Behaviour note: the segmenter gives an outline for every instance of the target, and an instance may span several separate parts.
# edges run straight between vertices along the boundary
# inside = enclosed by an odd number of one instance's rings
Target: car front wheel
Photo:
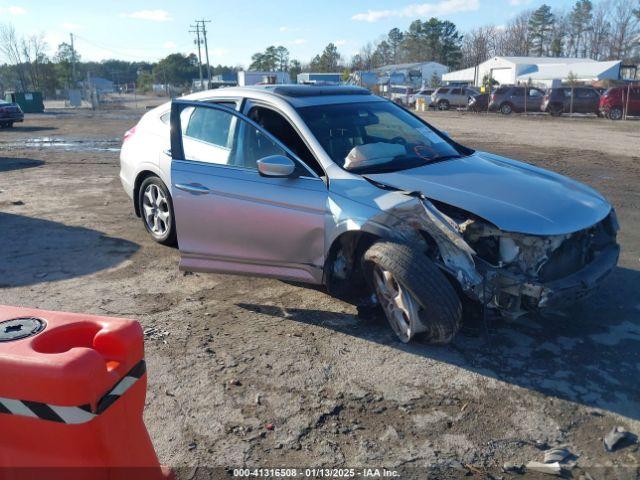
[[[462,312],[461,303],[452,285],[434,263],[418,248],[398,243],[381,241],[376,243],[365,252],[364,259],[365,271],[388,321],[394,332],[402,342],[408,342],[417,335],[430,344],[446,344],[452,340],[460,328]]]
[[[156,176],[149,176],[142,183],[139,190],[138,199],[139,211],[146,229],[156,242],[166,245],[176,245],[176,233],[174,213],[171,196],[167,188],[160,178]]]
[[[615,108],[611,108],[608,114],[609,119],[614,120],[621,120],[623,116],[623,112],[621,108],[617,107],[613,107]]]
[[[438,102],[438,108],[443,111],[445,110],[449,110],[450,106],[450,105],[449,101],[445,100],[442,100]]]

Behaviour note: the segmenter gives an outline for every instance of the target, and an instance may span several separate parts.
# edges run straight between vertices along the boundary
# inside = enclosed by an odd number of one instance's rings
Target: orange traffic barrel
[[[145,400],[147,380],[142,329],[136,321],[124,319],[0,306],[0,480],[157,480],[171,478],[171,473],[160,465],[142,418]]]

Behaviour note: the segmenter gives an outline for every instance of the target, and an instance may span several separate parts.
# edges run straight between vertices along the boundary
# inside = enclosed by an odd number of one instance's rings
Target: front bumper
[[[489,267],[483,274],[486,279],[485,284],[478,292],[480,299],[484,298],[487,305],[508,314],[519,315],[528,310],[549,309],[555,310],[565,308],[590,295],[613,270],[617,265],[620,249],[619,245],[614,243],[605,249],[599,252],[593,261],[578,271],[563,278],[545,283],[524,280],[499,269]]]
[[[12,114],[10,115],[5,115],[0,117],[0,122],[23,122],[24,118],[24,114]]]
[[[538,308],[552,308],[554,309],[566,307],[588,296],[594,292],[596,288],[613,270],[616,266],[619,258],[620,248],[616,243],[599,254],[593,262],[577,272],[564,278],[542,285],[540,295],[538,301]]]

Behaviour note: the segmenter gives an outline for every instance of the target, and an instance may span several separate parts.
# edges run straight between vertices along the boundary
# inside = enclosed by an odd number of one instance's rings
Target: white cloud
[[[124,17],[159,22],[163,22],[173,20],[168,11],[162,10],[156,9],[158,10],[142,10],[130,13],[121,14]]]
[[[436,3],[428,3],[412,4],[400,9],[388,10],[372,10],[352,16],[352,20],[369,22],[372,23],[385,19],[394,17],[398,18],[407,17],[419,17],[445,15],[462,12],[475,11],[480,8],[480,4],[479,0],[442,0]]]
[[[348,43],[348,41],[343,39],[338,39],[340,40],[335,40],[333,43],[337,46],[343,46]]]
[[[170,49],[175,49],[177,46],[174,42],[170,41],[166,41],[163,45],[164,48],[167,49],[172,50]]]
[[[307,43],[307,40],[303,38],[299,38],[289,42],[289,44],[294,45],[302,45]]]
[[[530,4],[532,0],[509,0],[509,4],[512,6],[521,6]]]
[[[6,7],[0,7],[0,14],[5,13],[12,15],[23,15],[27,13],[27,11],[25,8],[18,6],[10,6]]]

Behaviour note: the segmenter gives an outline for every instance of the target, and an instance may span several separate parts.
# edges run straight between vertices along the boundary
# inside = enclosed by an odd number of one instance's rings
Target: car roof
[[[353,86],[344,86],[290,85],[269,85],[223,88],[205,91],[186,96],[185,98],[195,100],[214,98],[235,97],[262,99],[274,98],[285,101],[296,108],[318,105],[378,101],[387,101],[373,94],[365,88]]]

